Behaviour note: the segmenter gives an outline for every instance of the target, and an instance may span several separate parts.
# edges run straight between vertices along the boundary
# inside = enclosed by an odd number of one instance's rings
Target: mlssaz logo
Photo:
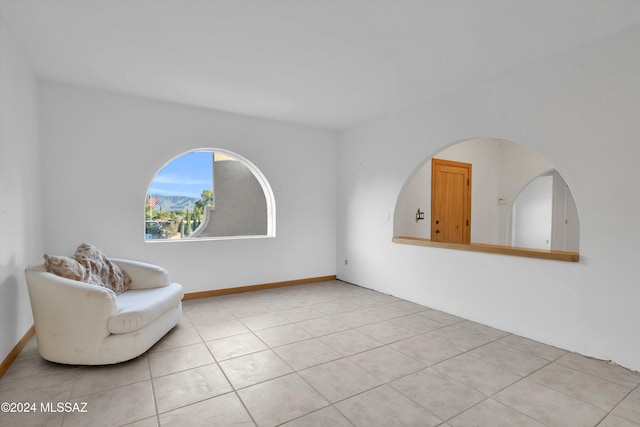
[[[80,413],[84,413],[88,412],[86,408],[88,403],[84,402],[41,402],[41,412],[54,413],[58,412],[71,413],[76,412]]]

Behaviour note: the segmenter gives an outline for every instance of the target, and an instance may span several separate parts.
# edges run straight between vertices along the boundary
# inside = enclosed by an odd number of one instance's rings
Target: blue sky
[[[209,151],[197,151],[188,153],[176,158],[163,167],[156,175],[149,189],[148,193],[170,196],[183,196],[200,198],[202,191],[206,189],[213,190],[213,153]]]

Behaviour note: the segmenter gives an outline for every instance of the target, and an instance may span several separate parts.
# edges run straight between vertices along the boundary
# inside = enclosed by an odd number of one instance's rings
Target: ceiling
[[[368,0],[242,0],[0,0],[0,17],[41,78],[248,115],[332,129],[344,129],[494,77],[640,23],[640,0]]]

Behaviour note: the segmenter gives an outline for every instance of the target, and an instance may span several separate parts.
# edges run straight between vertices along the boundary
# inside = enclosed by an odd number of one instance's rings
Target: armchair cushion
[[[86,270],[76,259],[66,256],[55,256],[44,254],[44,264],[46,271],[57,275],[58,276],[72,280],[81,281],[86,278]]]
[[[113,290],[118,295],[128,290],[131,284],[131,280],[128,274],[107,258],[105,254],[95,246],[83,242],[76,250],[74,257],[88,272],[87,282]]]
[[[83,243],[77,248],[75,253],[72,257],[60,256],[44,255],[46,271],[62,277],[73,280],[80,281],[103,287],[112,290],[118,295],[128,290],[131,285],[131,278],[127,273],[115,263],[110,260],[101,250],[94,246],[89,244]]]
[[[107,324],[109,332],[113,334],[122,334],[136,331],[152,323],[164,313],[168,311],[180,303],[183,295],[183,288],[175,283],[170,285],[158,288],[139,290],[130,290],[118,296],[117,300],[118,304],[118,312],[109,319]]]
[[[111,258],[112,262],[120,267],[122,270],[127,272],[132,281],[129,290],[154,288],[168,286],[171,282],[170,276],[168,272],[164,267],[139,261],[115,258]]]

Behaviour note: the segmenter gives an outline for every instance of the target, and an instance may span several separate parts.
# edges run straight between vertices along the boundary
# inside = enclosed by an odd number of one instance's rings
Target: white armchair
[[[129,274],[131,281],[131,288],[118,296],[111,290],[91,284],[64,278],[46,271],[43,264],[29,267],[25,273],[34,319],[39,352],[44,359],[54,362],[68,364],[97,365],[119,363],[136,357],[145,352],[177,324],[182,316],[183,287],[176,283],[171,283],[168,272],[162,267],[136,261],[111,258],[113,262]]]

